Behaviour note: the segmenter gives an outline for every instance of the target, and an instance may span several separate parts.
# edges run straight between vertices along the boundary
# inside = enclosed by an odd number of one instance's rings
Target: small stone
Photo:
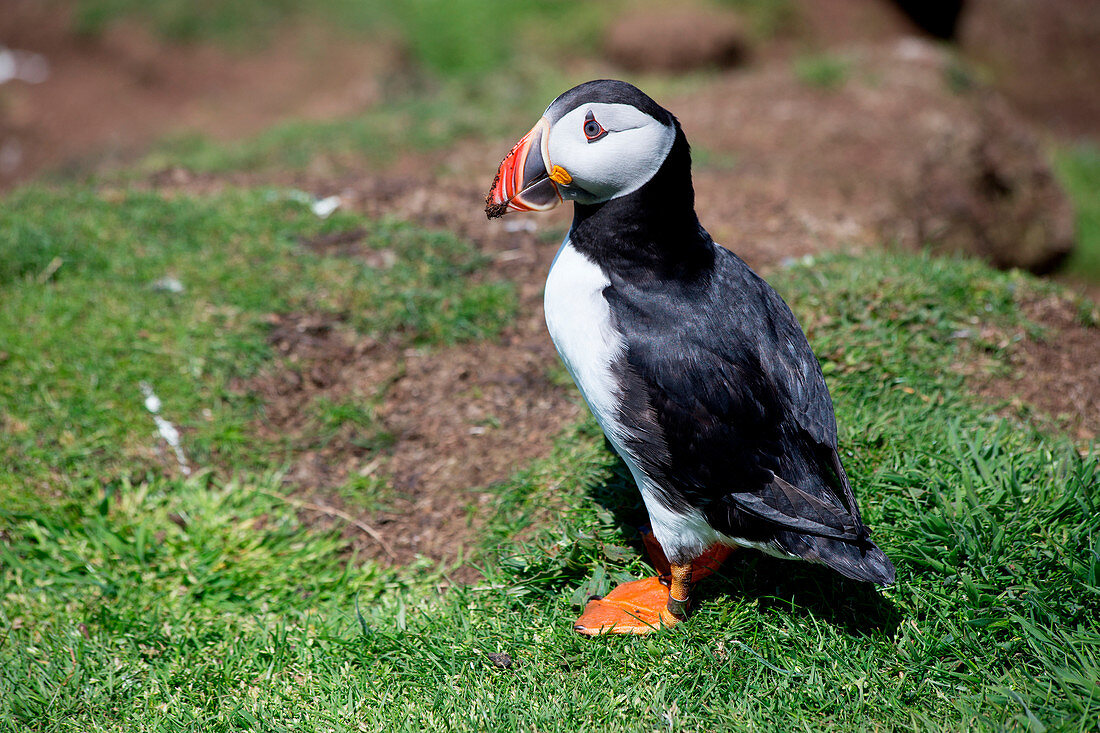
[[[503,669],[510,669],[515,663],[508,653],[498,653],[490,652],[487,656],[495,667]]]
[[[341,197],[337,195],[333,195],[325,198],[314,201],[311,205],[312,210],[314,214],[323,219],[329,217],[342,203]]]
[[[177,278],[169,276],[158,279],[151,286],[153,290],[161,292],[167,292],[177,294],[184,292],[185,288],[181,281]]]

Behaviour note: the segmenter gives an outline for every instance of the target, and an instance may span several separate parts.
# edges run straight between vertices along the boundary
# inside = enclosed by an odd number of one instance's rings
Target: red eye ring
[[[607,131],[596,121],[592,112],[588,111],[586,115],[582,129],[588,142],[591,143],[596,141],[607,135]]]

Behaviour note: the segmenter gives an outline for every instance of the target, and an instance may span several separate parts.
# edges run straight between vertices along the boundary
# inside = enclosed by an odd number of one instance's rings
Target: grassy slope
[[[121,477],[140,477],[158,463],[146,448],[153,426],[138,385],[148,383],[163,402],[163,414],[183,427],[193,462],[275,470],[282,464],[278,445],[263,445],[248,427],[258,408],[254,397],[232,385],[273,360],[266,339],[272,313],[326,312],[346,327],[384,339],[420,344],[476,338],[494,333],[515,308],[511,284],[473,279],[483,261],[469,243],[397,222],[372,222],[339,211],[323,222],[288,191],[231,191],[206,200],[127,191],[103,195],[84,189],[47,190],[31,188],[11,195],[0,213],[0,280],[4,306],[0,313],[0,392],[3,396],[4,433],[0,434],[0,481],[7,509],[35,506],[41,493],[81,501]],[[324,256],[308,247],[309,238],[360,231],[364,247],[393,252],[393,266],[374,269],[363,260]],[[157,288],[157,281],[175,277],[184,289],[180,294]],[[317,405],[319,421],[334,410],[332,405]]]
[[[71,7],[73,30],[93,37],[113,23],[126,20],[142,23],[167,40],[179,42],[210,41],[245,49],[270,42],[276,31],[296,23],[321,24],[355,37],[397,37],[424,69],[448,75],[480,74],[512,64],[518,55],[582,50],[596,41],[600,22],[625,3],[618,1],[593,8],[575,0],[539,0],[522,4],[499,0],[407,0],[399,4],[380,0],[236,0],[232,2],[194,2],[190,0],[57,0]],[[582,24],[577,22],[576,13],[585,12]]]
[[[1100,149],[1095,145],[1082,145],[1061,151],[1054,158],[1055,169],[1061,182],[1073,200],[1076,211],[1077,247],[1065,265],[1064,271],[1095,283],[1100,281]]]
[[[228,424],[245,467],[279,456],[247,434],[248,405],[233,404],[225,380],[258,368],[270,358],[259,322],[271,310],[339,307],[363,315],[376,307],[348,308],[345,299],[364,298],[360,278],[377,277],[378,307],[405,292],[401,271],[347,275],[349,263],[309,254],[296,237],[363,225],[391,247],[394,227],[408,235],[410,268],[442,240],[462,273],[473,255],[451,239],[348,217],[319,222],[300,205],[245,191],[200,200],[136,193],[103,197],[80,190],[19,192],[4,211],[3,405],[6,423],[0,480],[0,727],[12,730],[182,730],[583,729],[601,723],[610,730],[831,727],[897,729],[1009,725],[1072,730],[1100,722],[1100,607],[1096,464],[1063,440],[1005,423],[968,399],[952,361],[998,349],[960,336],[980,323],[1019,328],[1013,299],[1038,284],[965,262],[882,255],[795,267],[775,277],[809,330],[834,390],[848,465],[877,539],[899,565],[899,584],[881,595],[817,570],[746,554],[701,588],[701,603],[689,624],[652,638],[585,640],[569,624],[586,595],[646,571],[632,546],[638,499],[590,423],[564,436],[556,453],[500,487],[485,545],[485,584],[439,593],[440,567],[384,569],[349,558],[340,539],[301,526],[271,472],[243,472],[234,479],[205,469]],[[135,386],[144,378],[161,392],[166,412],[190,428],[185,444],[200,470],[189,479],[174,478],[141,457],[140,446],[154,441]],[[409,325],[409,338],[430,342],[453,325],[454,310],[422,308],[428,327]],[[189,288],[181,298],[148,289],[169,268]],[[491,334],[502,312],[495,297],[484,302],[477,333]],[[492,665],[488,652],[507,652],[516,662],[509,670]],[[37,281],[55,255],[65,262],[44,284]],[[215,428],[203,428],[200,414],[212,404]],[[367,319],[358,329],[389,328]]]

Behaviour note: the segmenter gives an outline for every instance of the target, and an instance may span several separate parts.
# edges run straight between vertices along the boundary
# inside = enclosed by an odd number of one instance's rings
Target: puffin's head
[[[677,130],[676,122],[671,114],[634,86],[616,80],[598,80],[584,83],[564,93],[552,102],[536,125],[513,148],[501,164],[485,204],[488,218],[498,217],[510,211],[546,211],[568,199],[584,204],[597,204],[632,193],[648,182],[661,167],[673,146]]]

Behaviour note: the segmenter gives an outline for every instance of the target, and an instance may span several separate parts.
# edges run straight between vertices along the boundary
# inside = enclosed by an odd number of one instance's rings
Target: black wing
[[[821,370],[794,315],[774,290],[732,253],[717,247],[714,269],[705,276],[688,281],[666,280],[649,286],[614,278],[605,293],[621,333],[628,334],[625,353],[617,366],[626,397],[620,417],[629,434],[624,445],[666,494],[664,499],[670,508],[701,507],[713,527],[730,536],[776,543],[791,552],[833,564],[821,556],[822,545],[848,544],[872,547],[838,455],[835,416]]]

